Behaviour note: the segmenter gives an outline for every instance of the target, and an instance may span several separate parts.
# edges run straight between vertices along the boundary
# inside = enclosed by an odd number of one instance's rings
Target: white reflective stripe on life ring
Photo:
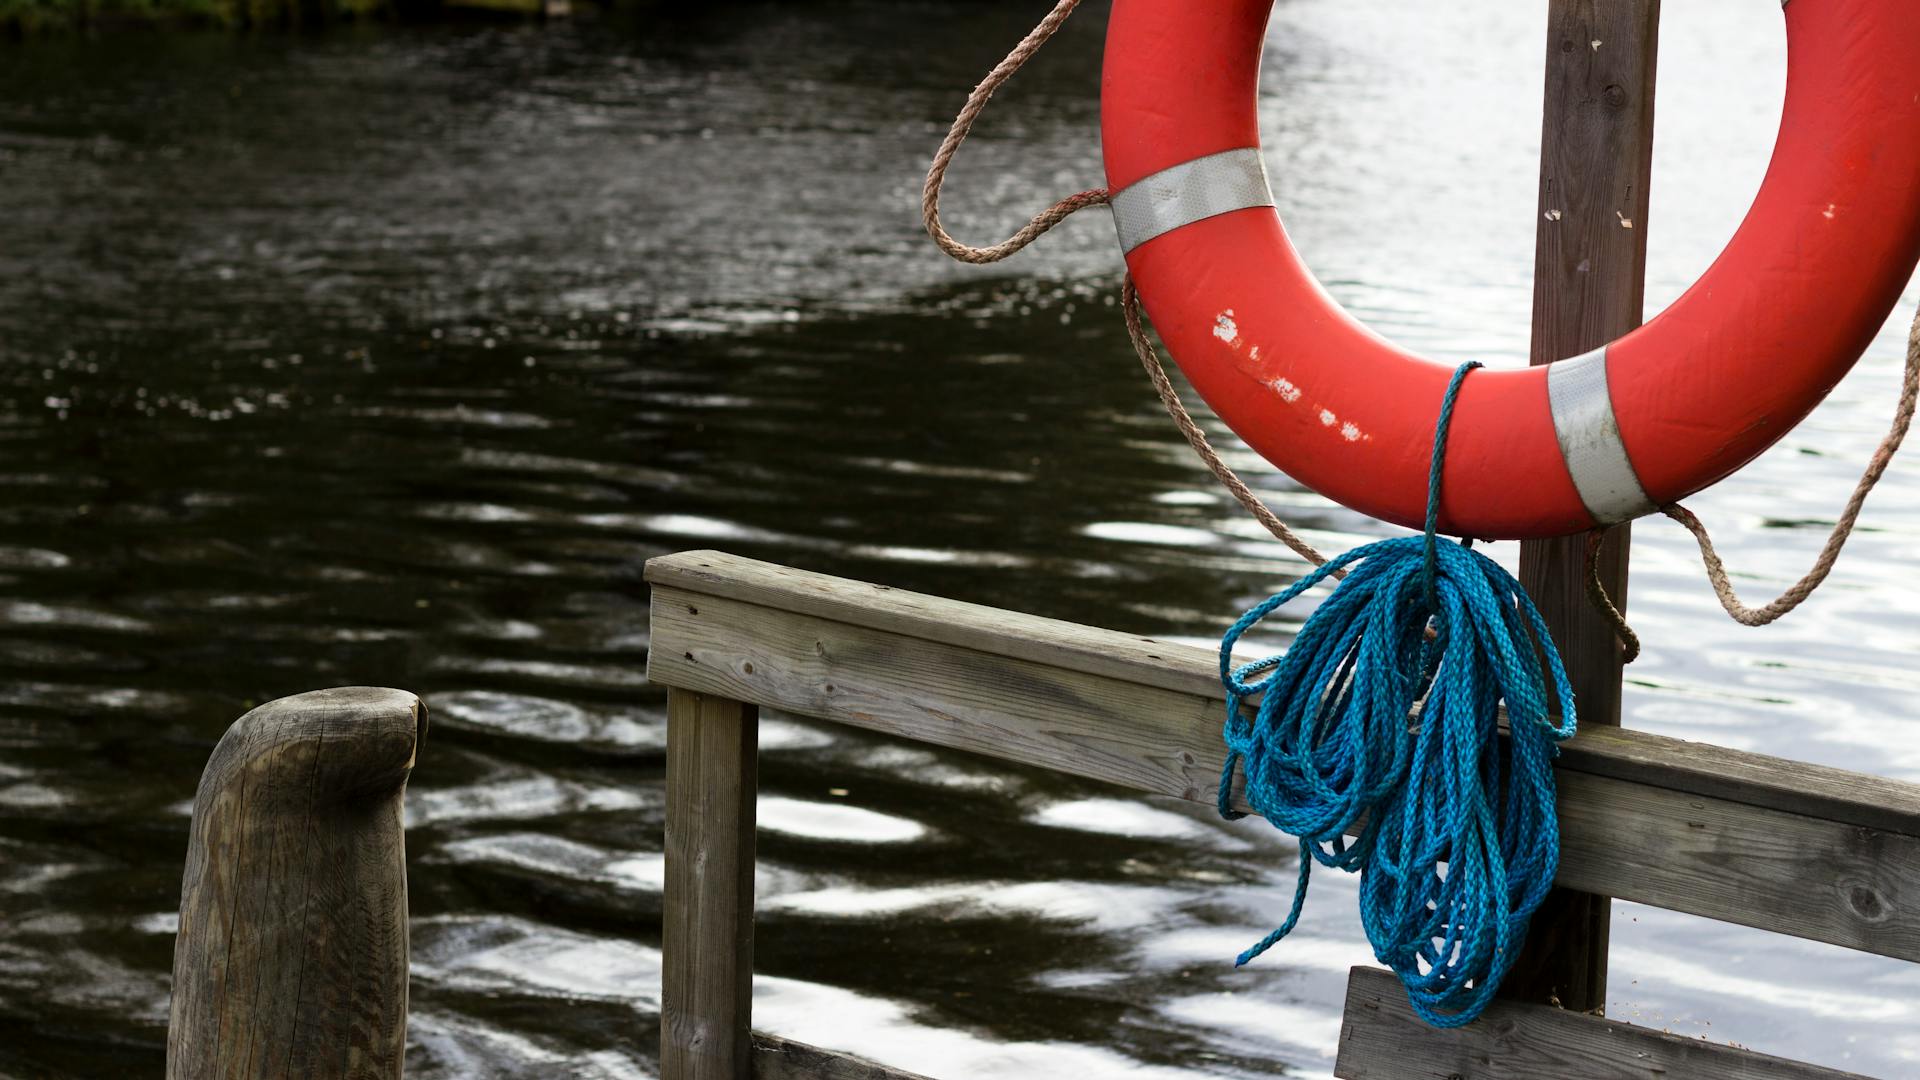
[[[1123,254],[1147,241],[1197,221],[1240,209],[1275,206],[1258,147],[1226,151],[1192,159],[1141,179],[1111,197],[1110,202]]]
[[[1645,491],[1622,442],[1607,378],[1606,347],[1547,366],[1547,380],[1552,419],[1562,454],[1581,501],[1599,525],[1612,525],[1654,512],[1657,508]]]
[[[1657,508],[1645,492],[1622,442],[1606,376],[1606,348],[1549,365],[1547,378],[1552,417],[1562,455],[1583,504],[1598,523],[1613,524],[1654,512]],[[1141,179],[1111,197],[1111,205],[1123,252],[1193,222],[1241,209],[1275,206],[1258,148],[1244,148],[1194,158]]]

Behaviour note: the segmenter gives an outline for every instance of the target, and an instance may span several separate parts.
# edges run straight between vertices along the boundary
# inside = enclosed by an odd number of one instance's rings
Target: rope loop
[[[1677,503],[1662,508],[1661,512],[1687,529],[1696,541],[1708,579],[1722,607],[1731,618],[1747,627],[1769,626],[1807,601],[1830,575],[1855,528],[1868,496],[1882,479],[1907,436],[1920,401],[1920,311],[1909,328],[1900,395],[1889,430],[1875,450],[1809,571],[1773,600],[1755,608],[1740,600],[1723,560],[1705,524],[1691,510]],[[1589,533],[1587,592],[1591,603],[1613,627],[1622,646],[1624,662],[1630,663],[1640,654],[1640,640],[1606,592],[1598,571],[1603,529]]]
[[[985,247],[970,246],[952,237],[940,222],[939,202],[948,166],[993,94],[1047,42],[1077,7],[1080,0],[1060,0],[1047,16],[975,87],[955,119],[934,158],[923,186],[922,216],[925,229],[942,251],[958,261],[974,264],[988,264],[1008,258],[1079,210],[1109,202],[1109,193],[1103,189],[1092,189],[1071,195],[1044,210],[1005,241]]]
[[[1687,508],[1677,504],[1663,508],[1663,513],[1686,528],[1696,540],[1708,578],[1724,610],[1736,621],[1751,627],[1767,626],[1801,605],[1826,581],[1854,530],[1868,496],[1883,477],[1908,434],[1920,399],[1920,311],[1909,328],[1901,391],[1890,428],[1874,452],[1810,570],[1774,600],[1758,607],[1750,607],[1739,599],[1726,568],[1703,522]]]
[[[1551,764],[1557,741],[1573,736],[1577,722],[1571,686],[1541,616],[1516,580],[1492,560],[1463,543],[1437,543],[1439,482],[1453,403],[1471,365],[1462,365],[1451,380],[1436,428],[1427,527],[1423,534],[1376,541],[1338,556],[1245,613],[1224,635],[1218,657],[1229,704],[1223,734],[1229,752],[1218,795],[1223,816],[1241,816],[1231,803],[1236,771],[1251,808],[1300,842],[1299,870],[1289,911],[1281,925],[1238,957],[1244,965],[1288,935],[1300,919],[1314,863],[1360,874],[1360,916],[1377,959],[1398,973],[1418,1014],[1437,1027],[1467,1024],[1483,1010],[1518,953],[1529,920],[1551,887],[1560,853]],[[1343,569],[1348,575],[1308,619],[1285,654],[1235,665],[1233,649],[1261,621]],[[1503,703],[1512,737],[1498,738]]]

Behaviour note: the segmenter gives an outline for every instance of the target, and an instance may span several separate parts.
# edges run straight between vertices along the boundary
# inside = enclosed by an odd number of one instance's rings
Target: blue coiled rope
[[[1571,688],[1540,614],[1519,584],[1498,564],[1463,543],[1438,543],[1436,530],[1447,430],[1469,362],[1453,373],[1435,431],[1424,534],[1380,541],[1349,551],[1244,614],[1221,639],[1220,661],[1228,702],[1219,812],[1236,819],[1230,800],[1236,765],[1244,775],[1245,800],[1259,815],[1300,841],[1299,871],[1290,911],[1279,928],[1237,958],[1243,965],[1289,934],[1301,915],[1313,862],[1360,874],[1359,913],[1377,959],[1400,975],[1415,1011],[1435,1027],[1461,1026],[1481,1014],[1519,951],[1529,921],[1556,875],[1559,849],[1551,759],[1577,726]],[[1286,654],[1235,667],[1230,662],[1235,643],[1262,619],[1345,567],[1348,575],[1305,623]],[[1497,718],[1503,701],[1512,738],[1499,739]],[[1242,704],[1260,700],[1249,720]]]

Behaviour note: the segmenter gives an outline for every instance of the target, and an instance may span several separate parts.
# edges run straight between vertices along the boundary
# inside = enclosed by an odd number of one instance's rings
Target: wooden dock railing
[[[653,559],[649,680],[669,688],[668,797],[662,1040],[663,1080],[742,1080],[777,1077],[898,1079],[908,1075],[826,1051],[751,1034],[753,836],[757,708],[765,707],[1108,782],[1133,790],[1212,804],[1223,759],[1219,730],[1224,701],[1211,651],[819,575],[714,552],[690,552]],[[1604,726],[1586,731],[1566,745],[1556,768],[1563,850],[1558,885],[1920,963],[1920,785]],[[1354,1080],[1666,1077],[1725,1080],[1840,1078],[1846,1074],[1544,1006],[1504,1003],[1468,1028],[1436,1033],[1415,1020],[1392,976],[1360,968],[1352,976],[1336,1075]]]

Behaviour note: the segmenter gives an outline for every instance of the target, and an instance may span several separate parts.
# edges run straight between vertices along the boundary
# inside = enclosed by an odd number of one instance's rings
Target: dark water
[[[423,692],[436,721],[409,799],[416,949],[411,1075],[426,1077],[650,1077],[656,1052],[664,699],[645,684],[645,558],[696,545],[1137,632],[1204,640],[1297,569],[1207,484],[1137,376],[1111,303],[1118,264],[1107,223],[1090,214],[995,272],[949,267],[916,230],[917,178],[959,96],[1039,12],[1032,4],[869,2],[664,11],[543,28],[363,29],[314,38],[141,35],[0,49],[0,1076],[158,1075],[187,802],[213,740],[250,703],[323,685],[375,682]],[[947,1077],[1327,1075],[1346,966],[1367,960],[1346,881],[1319,879],[1300,935],[1238,974],[1229,959],[1280,916],[1292,871],[1284,840],[1186,806],[774,716],[763,732],[758,1024]],[[1391,336],[1439,355],[1517,362],[1525,351],[1542,17],[1517,5],[1298,2],[1277,9],[1263,100],[1271,165],[1294,233],[1340,299]],[[1918,780],[1920,478],[1899,468],[1828,591],[1785,625],[1755,634],[1723,620],[1676,530],[1640,529],[1633,604],[1650,652],[1629,674],[1632,725]],[[1920,1076],[1920,978],[1906,965],[1617,904],[1612,1014],[1885,1076]],[[1771,10],[1720,0],[1668,12],[1651,301],[1668,300],[1712,258],[1759,180],[1778,113],[1782,32]],[[1813,420],[1752,469],[1699,502],[1754,593],[1778,589],[1805,564],[1890,411],[1899,353],[1895,326]],[[1098,9],[1091,10],[1004,94],[955,172],[951,219],[976,239],[1097,178]],[[1380,527],[1261,472],[1263,491],[1325,546],[1380,534]]]

